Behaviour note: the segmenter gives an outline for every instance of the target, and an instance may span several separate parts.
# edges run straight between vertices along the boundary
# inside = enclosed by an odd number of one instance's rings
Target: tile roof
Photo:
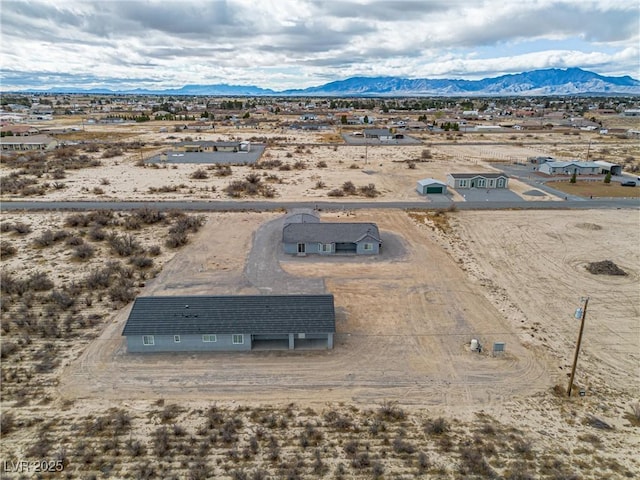
[[[236,334],[331,333],[335,332],[335,315],[333,295],[269,295],[247,296],[174,296],[138,297],[135,301],[123,331],[123,335]]]

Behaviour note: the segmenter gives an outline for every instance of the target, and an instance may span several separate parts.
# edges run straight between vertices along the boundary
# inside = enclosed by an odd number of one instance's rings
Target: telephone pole
[[[570,397],[572,389],[578,358],[581,344],[585,321],[589,297],[584,298],[584,304],[581,313],[580,317],[581,323],[577,342],[571,374],[567,391],[567,396]]]

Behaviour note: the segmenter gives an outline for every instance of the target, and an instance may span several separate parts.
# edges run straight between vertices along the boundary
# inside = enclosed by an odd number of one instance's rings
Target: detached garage
[[[447,193],[447,187],[446,183],[436,180],[432,178],[426,178],[428,179],[418,180],[416,189],[420,195],[434,194],[443,194]]]

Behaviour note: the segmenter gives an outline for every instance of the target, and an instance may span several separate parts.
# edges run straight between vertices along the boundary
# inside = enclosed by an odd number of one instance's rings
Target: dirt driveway
[[[457,263],[402,211],[381,210],[349,216],[325,214],[332,221],[376,221],[383,234],[391,234],[398,240],[387,245],[400,251],[364,261],[325,261],[317,257],[279,261],[284,273],[274,272],[276,276],[290,274],[315,287],[325,285],[327,291],[334,294],[338,313],[335,350],[316,352],[270,352],[132,355],[125,353],[121,333],[129,308],[116,314],[111,324],[61,376],[60,391],[64,398],[175,399],[238,400],[261,403],[349,401],[370,404],[392,399],[404,404],[486,404],[519,394],[530,394],[547,388],[553,381],[542,361],[522,345],[502,314],[489,302],[478,285],[472,283]],[[275,214],[245,213],[214,214],[189,246],[175,256],[157,279],[144,290],[144,295],[185,294],[260,293],[250,279],[265,278],[266,272],[255,273],[259,249],[248,255],[253,239],[274,234],[264,224],[276,218]],[[489,346],[495,341],[505,341],[508,352],[498,357],[470,352],[467,346],[473,337]],[[269,259],[264,265],[275,265]]]

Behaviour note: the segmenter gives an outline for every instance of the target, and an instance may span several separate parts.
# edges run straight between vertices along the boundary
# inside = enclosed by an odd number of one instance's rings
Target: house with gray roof
[[[471,189],[475,188],[490,189],[499,189],[508,188],[508,182],[509,178],[507,175],[500,173],[447,173],[447,185],[455,189]]]
[[[283,227],[283,247],[285,253],[296,255],[318,254],[327,255],[343,254],[372,255],[379,254],[382,243],[377,225],[373,223],[329,223],[308,221],[288,223]]]
[[[333,294],[317,295],[198,296],[165,296],[136,298],[122,333],[126,340],[127,350],[132,353],[155,352],[240,351],[263,349],[333,348],[333,336],[335,332],[335,315]]]
[[[601,173],[601,165],[594,162],[568,161],[553,161],[542,164],[538,169],[539,172],[549,175],[571,175],[575,173],[578,175],[593,175]]]

